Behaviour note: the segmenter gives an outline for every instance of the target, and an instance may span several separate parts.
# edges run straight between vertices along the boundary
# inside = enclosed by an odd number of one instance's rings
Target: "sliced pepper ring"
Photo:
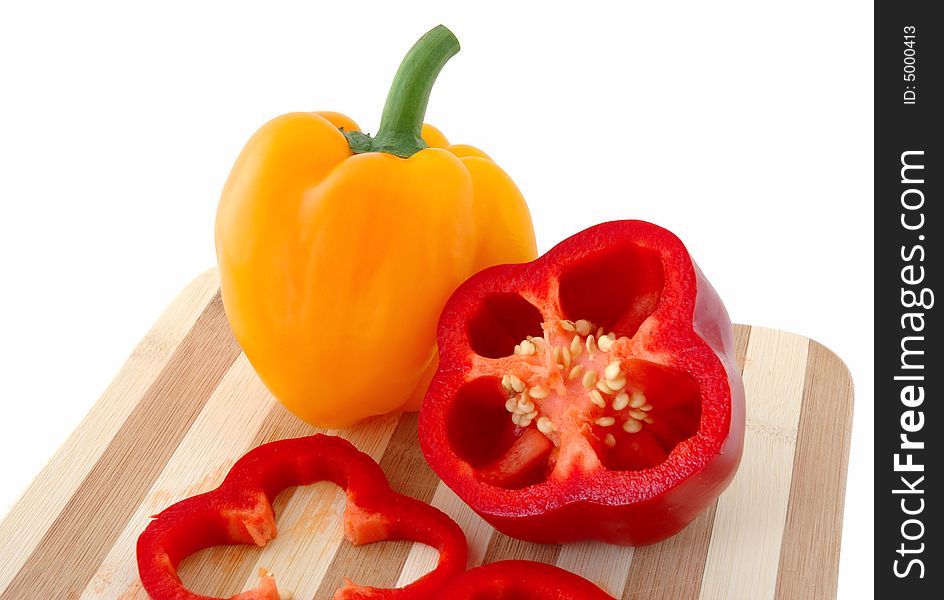
[[[449,584],[449,600],[613,600],[613,597],[607,594],[590,581],[560,567],[539,562],[522,560],[507,560],[486,564],[472,569],[451,580]]]
[[[633,546],[657,542],[679,531],[712,502],[731,481],[740,459],[744,432],[744,391],[734,357],[733,329],[724,306],[679,239],[669,231],[644,221],[615,221],[594,226],[569,238],[532,263],[496,266],[476,274],[457,289],[444,307],[437,330],[441,364],[428,390],[420,416],[419,431],[422,450],[432,468],[457,495],[497,529],[513,537],[544,543],[561,543],[590,539]]]
[[[356,546],[383,540],[407,539],[428,545],[440,551],[439,563],[434,570],[403,588],[385,589],[361,586],[349,581],[335,594],[335,600],[412,599],[436,598],[436,593],[451,578],[465,569],[468,549],[465,537],[458,525],[436,508],[392,490],[382,470],[372,459],[339,437],[320,435],[271,442],[251,450],[234,465],[220,486],[209,492],[188,498],[169,507],[154,517],[137,541],[138,569],[144,588],[154,600],[213,600],[187,590],[177,574],[177,567],[183,558],[201,549],[223,544],[254,544],[262,546],[277,535],[272,503],[279,492],[288,487],[330,481],[345,489],[347,499],[344,516],[344,536]],[[232,596],[231,600],[280,600],[274,579],[264,573],[257,588]]]

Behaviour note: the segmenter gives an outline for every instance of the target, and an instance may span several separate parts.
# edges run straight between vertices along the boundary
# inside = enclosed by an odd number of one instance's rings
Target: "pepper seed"
[[[621,392],[616,395],[613,401],[612,406],[614,410],[619,411],[623,410],[628,406],[629,402],[629,396],[625,392]]]
[[[592,325],[589,321],[584,319],[581,319],[575,322],[575,328],[577,333],[581,336],[585,336],[589,334],[592,329]]]
[[[519,378],[515,375],[509,375],[509,382],[512,388],[515,392],[522,393],[526,388],[525,383]]]

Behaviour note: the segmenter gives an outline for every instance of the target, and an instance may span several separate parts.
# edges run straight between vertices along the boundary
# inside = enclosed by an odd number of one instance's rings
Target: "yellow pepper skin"
[[[417,410],[437,364],[435,329],[440,311],[451,292],[470,275],[492,264],[531,261],[537,254],[530,213],[514,182],[484,153],[470,146],[451,145],[436,128],[421,125],[433,79],[459,45],[442,25],[431,31],[410,51],[395,79],[376,137],[364,136],[354,122],[340,113],[293,113],[274,118],[253,136],[240,154],[223,190],[216,220],[216,244],[223,302],[234,333],[255,370],[273,395],[297,416],[316,426],[338,428],[402,408]],[[427,88],[416,107],[416,85]],[[413,101],[397,104],[412,93]],[[365,146],[377,142],[382,149]]]

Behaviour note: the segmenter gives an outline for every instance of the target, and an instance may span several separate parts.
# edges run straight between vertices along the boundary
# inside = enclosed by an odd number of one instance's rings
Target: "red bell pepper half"
[[[594,226],[569,238],[532,263],[496,266],[474,275],[457,289],[445,306],[438,325],[439,369],[429,388],[420,415],[420,443],[426,458],[439,477],[488,522],[507,535],[536,542],[561,543],[591,538],[617,544],[641,545],[664,540],[688,524],[726,488],[739,464],[744,434],[744,391],[735,362],[732,325],[720,299],[675,234],[644,221],[617,221]]]
[[[573,573],[555,566],[538,562],[519,560],[507,560],[483,565],[468,571],[451,580],[448,586],[449,600],[612,600],[612,596],[608,595],[591,582]]]
[[[207,547],[225,544],[255,544],[262,546],[277,534],[272,501],[284,488],[328,480],[346,489],[347,499],[344,516],[344,534],[351,543],[358,545],[383,540],[408,539],[434,547],[440,552],[438,567],[402,589],[383,589],[359,586],[349,581],[335,596],[336,600],[399,599],[433,599],[450,578],[466,569],[467,544],[462,530],[446,515],[432,506],[393,491],[380,467],[369,457],[341,438],[322,435],[272,442],[253,449],[235,464],[221,485],[212,491],[185,499],[157,514],[137,540],[138,571],[144,587],[154,600],[212,600],[186,590],[176,572],[177,566],[184,557]],[[259,587],[232,597],[236,600],[280,600],[273,578],[263,574]]]

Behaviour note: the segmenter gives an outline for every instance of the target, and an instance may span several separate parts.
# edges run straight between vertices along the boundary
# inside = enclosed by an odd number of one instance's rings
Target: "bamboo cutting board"
[[[525,558],[556,564],[593,580],[615,597],[627,599],[744,599],[831,598],[835,594],[852,409],[852,381],[843,363],[824,347],[801,336],[758,327],[736,326],[737,350],[747,394],[747,431],[743,460],[734,482],[714,505],[678,535],[662,543],[636,549],[589,543],[559,546],[524,543],[495,532],[444,486],[425,464],[416,442],[416,414],[388,415],[338,433],[378,460],[396,490],[432,503],[451,515],[467,533],[472,565],[510,558]],[[318,432],[286,412],[261,385],[231,334],[219,297],[216,271],[209,271],[190,284],[162,315],[93,409],[0,523],[0,600],[63,599],[147,599],[136,574],[135,541],[151,515],[182,498],[214,488],[241,455],[259,443]],[[208,549],[183,561],[180,572],[193,591],[226,597],[255,585],[260,566],[273,572],[281,590],[292,592],[296,600],[329,598],[346,576],[360,583],[382,586],[405,585],[434,566],[437,556],[430,548],[405,542],[384,542],[355,549],[342,538],[343,493],[330,483],[284,491],[275,502],[279,535],[263,549],[237,546]]]

